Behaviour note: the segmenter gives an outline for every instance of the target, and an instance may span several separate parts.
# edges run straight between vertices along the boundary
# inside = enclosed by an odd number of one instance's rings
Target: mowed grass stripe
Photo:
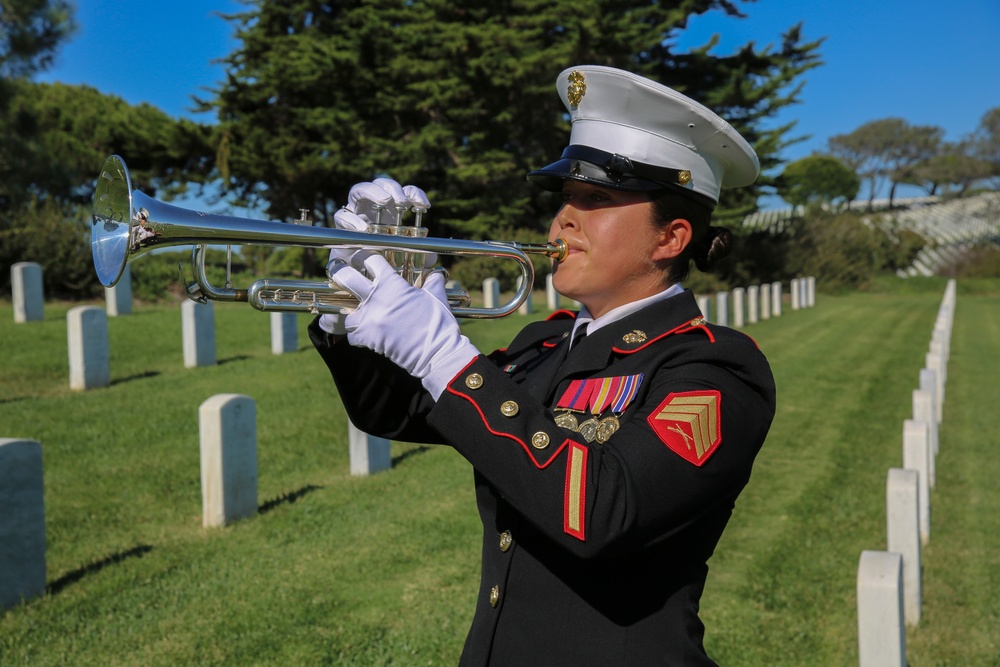
[[[856,662],[856,647],[844,637],[855,637],[855,581],[857,561],[862,549],[883,549],[885,544],[884,485],[888,468],[901,465],[901,422],[911,415],[911,397],[930,337],[939,299],[928,294],[916,296],[855,295],[848,298],[821,297],[821,305],[755,326],[753,333],[771,361],[778,389],[778,410],[769,438],[756,464],[752,481],[739,501],[733,520],[716,553],[703,608],[709,631],[706,643],[723,664],[826,665]]]

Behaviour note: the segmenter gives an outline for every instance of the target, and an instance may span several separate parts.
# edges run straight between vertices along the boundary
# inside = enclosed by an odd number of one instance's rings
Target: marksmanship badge
[[[664,400],[647,418],[648,424],[665,445],[681,457],[697,466],[701,466],[714,454],[722,440],[721,427],[721,393],[715,390],[671,393]]]

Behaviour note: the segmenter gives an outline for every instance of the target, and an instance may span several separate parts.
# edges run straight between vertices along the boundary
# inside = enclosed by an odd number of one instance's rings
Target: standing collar
[[[624,318],[653,303],[681,294],[685,290],[678,282],[661,292],[623,305],[611,310],[596,319],[592,317],[586,307],[582,305],[578,316],[575,321],[570,344],[575,336],[580,326],[587,325],[587,334],[591,335],[601,328]]]

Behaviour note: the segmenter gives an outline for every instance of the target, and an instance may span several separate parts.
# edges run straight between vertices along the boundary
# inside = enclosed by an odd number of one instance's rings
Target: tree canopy
[[[96,284],[87,238],[90,204],[99,168],[107,154],[118,152],[127,155],[136,185],[149,192],[180,180],[196,178],[210,170],[215,151],[209,145],[210,129],[188,121],[177,121],[147,104],[132,106],[117,97],[103,94],[90,87],[32,83],[27,77],[47,67],[60,40],[73,32],[70,4],[61,0],[0,0],[0,264],[7,266],[21,260],[41,263],[47,295],[86,295]],[[0,284],[10,279],[7,270],[0,275]]]
[[[69,2],[65,0],[0,0],[0,208],[10,208],[12,201],[23,197],[15,177],[32,166],[25,156],[31,153],[31,141],[36,135],[32,118],[11,108],[17,82],[49,66],[59,42],[75,29]]]
[[[796,101],[803,72],[818,64],[818,42],[803,43],[799,26],[790,27],[778,45],[759,48],[749,43],[731,55],[713,56],[715,41],[685,53],[674,47],[690,16],[713,10],[740,16],[738,4],[727,0],[687,0],[651,3],[646,0],[507,0],[488,4],[466,0],[351,0],[335,3],[312,0],[251,0],[248,11],[226,17],[236,25],[240,46],[226,59],[227,79],[200,108],[217,110],[218,165],[223,178],[246,199],[265,202],[269,217],[289,219],[304,207],[326,222],[352,184],[386,173],[401,182],[417,184],[429,192],[434,207],[428,221],[434,234],[480,238],[540,227],[550,218],[556,202],[525,184],[525,172],[554,160],[567,143],[569,126],[553,84],[558,72],[577,63],[617,66],[657,80],[699,100],[730,121],[758,150],[764,169],[777,164],[791,126],[772,124],[776,111]],[[724,198],[719,213],[744,213],[754,208],[758,188]]]
[[[0,0],[0,80],[6,80],[27,77],[38,71],[47,69],[60,42],[76,29],[72,14],[72,3],[67,0]]]
[[[1000,180],[1000,107],[996,107],[987,111],[981,119],[979,126],[967,141],[970,155],[985,165],[986,178]]]
[[[855,198],[860,187],[860,180],[856,173],[837,158],[827,155],[813,155],[789,163],[785,168],[780,178],[779,193],[785,201],[794,206],[805,205],[813,203],[840,203],[847,204]]]
[[[940,152],[944,131],[935,126],[913,126],[903,119],[894,117],[872,121],[864,124],[852,132],[833,136],[827,142],[831,153],[845,162],[869,185],[869,208],[880,188],[887,181],[890,185],[889,201],[891,206],[896,188],[911,168],[928,160]]]
[[[891,207],[898,184],[910,184],[923,188],[932,196],[945,186],[954,186],[951,192],[963,193],[976,183],[1000,177],[1000,106],[986,112],[975,131],[956,142],[943,141],[944,131],[939,126],[913,126],[901,118],[886,118],[868,122],[851,132],[834,136],[828,140],[829,151],[857,173],[868,186],[869,209],[876,194],[887,182],[890,186],[889,203]]]

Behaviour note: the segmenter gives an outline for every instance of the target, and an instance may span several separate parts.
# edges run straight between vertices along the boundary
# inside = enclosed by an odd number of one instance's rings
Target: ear
[[[655,261],[675,258],[683,252],[690,242],[693,236],[692,227],[688,220],[681,218],[676,218],[661,229],[658,241],[651,258]]]

